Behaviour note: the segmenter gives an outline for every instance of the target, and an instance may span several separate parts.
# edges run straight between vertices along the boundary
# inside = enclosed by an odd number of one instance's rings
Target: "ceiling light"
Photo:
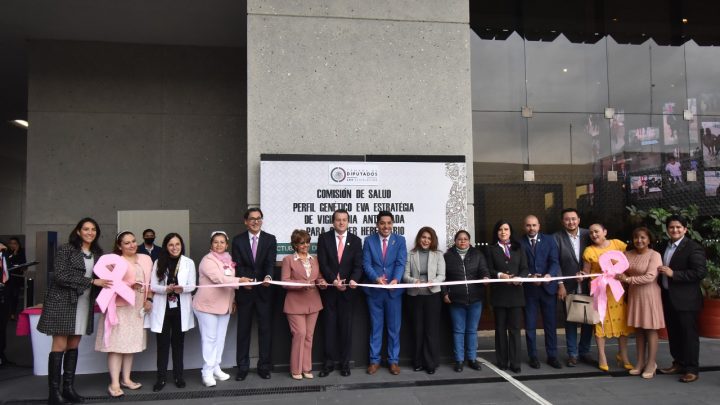
[[[567,73],[568,69],[567,68],[563,68],[562,71],[565,73]]]
[[[682,23],[686,24],[688,23],[688,19],[686,18],[682,18]]]
[[[29,127],[29,125],[28,121],[19,119],[18,119],[11,121],[11,123],[16,126],[21,128],[25,128],[25,129]]]

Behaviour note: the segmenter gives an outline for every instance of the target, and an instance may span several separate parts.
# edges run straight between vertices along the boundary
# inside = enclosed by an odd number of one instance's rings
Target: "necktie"
[[[337,236],[338,240],[337,250],[338,258],[338,263],[340,263],[341,262],[342,256],[344,249],[343,239],[343,235],[339,235]]]
[[[531,250],[533,253],[535,252],[536,240],[535,238],[531,238],[530,240]]]
[[[664,257],[664,262],[665,266],[669,266],[669,264],[675,249],[675,245],[674,243],[670,243],[667,248]],[[669,289],[669,285],[668,278],[666,274],[662,274],[662,278],[661,282],[664,289]]]
[[[252,238],[252,242],[251,249],[253,261],[254,262],[256,258],[257,248],[257,236],[253,236]]]
[[[503,250],[505,255],[507,259],[510,259],[511,257],[510,255],[509,244],[502,243]]]
[[[387,238],[383,238],[382,241],[382,259],[385,260],[387,251]]]

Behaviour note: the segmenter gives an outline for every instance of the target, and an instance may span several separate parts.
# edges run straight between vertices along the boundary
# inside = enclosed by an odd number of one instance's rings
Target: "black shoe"
[[[496,367],[501,370],[507,370],[508,368],[506,364],[498,363],[496,363]]]
[[[510,370],[515,373],[520,373],[521,371],[521,367],[519,366],[510,366]]]
[[[271,378],[271,374],[269,370],[258,370],[258,375],[263,379],[269,379]]]
[[[555,357],[551,357],[547,359],[547,364],[556,369],[561,369],[562,367],[559,361]]]
[[[153,392],[158,392],[162,390],[165,386],[166,385],[166,381],[164,380],[157,380],[155,384],[153,386]]]
[[[184,388],[186,387],[186,383],[184,379],[181,377],[179,377],[174,379],[174,382],[177,388]]]
[[[424,367],[422,366],[416,366],[412,369],[416,372],[423,371],[424,369]]]
[[[243,381],[246,379],[248,372],[247,370],[241,370],[237,372],[235,379],[237,381]]]
[[[427,374],[431,375],[434,374],[435,374],[436,368],[427,368],[426,370]]]
[[[351,375],[351,372],[349,367],[347,368],[343,367],[340,372],[340,375],[344,377],[347,377]]]
[[[471,369],[476,370],[481,370],[481,363],[477,360],[468,360],[468,365]]]
[[[320,377],[326,377],[335,370],[333,366],[326,366],[320,371],[319,376]]]
[[[71,403],[85,403],[85,398],[78,394],[74,387],[74,382],[78,356],[78,349],[70,349],[65,352],[63,363],[63,382],[62,397],[67,401]]]
[[[454,368],[453,368],[455,372],[462,372],[463,370],[463,362],[459,361],[460,362],[455,362]]]
[[[534,369],[539,369],[541,366],[539,360],[536,358],[530,358],[529,362],[529,366]]]

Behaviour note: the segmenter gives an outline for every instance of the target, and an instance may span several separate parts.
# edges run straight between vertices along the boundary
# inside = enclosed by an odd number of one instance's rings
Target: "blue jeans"
[[[455,362],[461,362],[466,359],[472,361],[476,359],[477,355],[477,329],[482,311],[482,302],[479,301],[468,305],[458,304],[450,304],[450,311],[453,328],[454,350]]]
[[[566,343],[568,356],[572,357],[576,357],[589,354],[594,325],[582,324],[571,322],[566,322]],[[581,328],[581,334],[579,344],[577,340],[577,329],[579,325]]]

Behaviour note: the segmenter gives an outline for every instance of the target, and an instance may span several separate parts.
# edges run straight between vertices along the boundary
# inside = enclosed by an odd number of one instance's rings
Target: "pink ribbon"
[[[123,279],[128,269],[128,262],[120,256],[115,254],[107,254],[100,257],[92,271],[101,279],[112,280],[112,286],[108,288],[103,288],[97,297],[96,301],[100,309],[106,315],[104,325],[105,329],[104,338],[104,343],[106,347],[110,344],[111,329],[119,323],[116,310],[116,297],[120,296],[132,306],[135,304],[135,291],[127,285]]]
[[[603,324],[607,309],[607,291],[606,287],[610,286],[611,291],[616,301],[620,301],[624,293],[624,289],[620,281],[615,279],[615,275],[624,273],[629,267],[629,263],[626,257],[622,252],[615,250],[604,252],[599,258],[599,264],[603,273],[591,281],[591,294],[594,298],[593,303],[594,308],[598,311],[601,324]]]

